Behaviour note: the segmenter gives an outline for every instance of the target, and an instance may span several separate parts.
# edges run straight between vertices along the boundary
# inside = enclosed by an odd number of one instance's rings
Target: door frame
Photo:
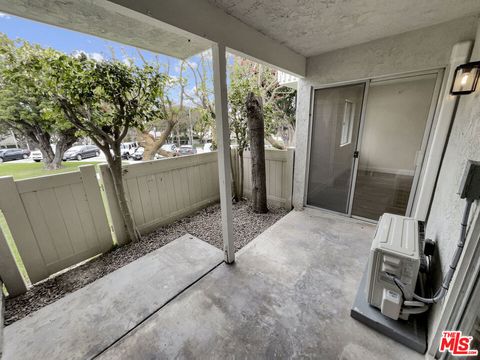
[[[443,82],[444,74],[444,69],[439,69],[436,71],[423,74],[423,75],[436,74],[436,80],[433,92],[424,132],[421,147],[418,154],[419,155],[416,160],[414,177],[407,207],[406,214],[407,216],[411,216],[417,193],[420,176],[425,163],[425,157],[430,140],[433,133],[433,126],[438,107],[438,102]],[[421,76],[420,74],[415,76]]]
[[[406,216],[411,216],[417,193],[421,173],[425,164],[425,156],[434,131],[434,123],[438,110],[438,102],[444,80],[445,68],[433,68],[419,71],[392,74],[373,77],[357,80],[338,82],[316,86],[312,86],[310,90],[310,109],[309,124],[307,146],[307,161],[304,196],[304,207],[319,208],[307,203],[309,180],[313,123],[315,119],[314,109],[315,101],[315,90],[333,88],[352,85],[364,84],[365,87],[362,102],[362,107],[360,117],[359,131],[357,136],[356,151],[360,148],[363,139],[368,98],[370,84],[378,82],[432,74],[436,74],[436,79],[421,145],[417,159],[415,169],[413,180],[406,211]],[[340,215],[370,222],[376,223],[378,221],[358,216],[352,214],[353,202],[358,170],[358,164],[359,158],[352,158],[352,172],[350,184],[349,194],[347,202],[348,206],[347,213],[342,213],[331,210],[320,208],[324,210]]]
[[[363,133],[365,122],[365,117],[368,98],[369,91],[371,80],[366,80],[365,82],[364,95],[362,100],[362,104],[360,118],[359,128],[356,142],[355,151],[359,151],[363,138]],[[359,156],[353,158],[353,165],[351,177],[349,194],[348,201],[348,211],[347,216],[352,217],[352,213],[353,203],[358,171],[359,163]],[[367,219],[361,218],[361,220],[371,220]]]

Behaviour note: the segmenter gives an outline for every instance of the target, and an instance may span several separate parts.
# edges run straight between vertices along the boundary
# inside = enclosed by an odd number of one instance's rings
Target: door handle
[[[358,158],[359,156],[359,151],[354,151],[353,156],[353,158]]]

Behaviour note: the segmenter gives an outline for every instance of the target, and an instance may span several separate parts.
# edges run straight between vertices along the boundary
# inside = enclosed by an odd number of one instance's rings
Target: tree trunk
[[[144,150],[143,159],[144,161],[149,160],[153,160],[155,155],[165,143],[170,135],[175,125],[174,121],[168,121],[166,129],[163,131],[158,139],[155,139],[151,134],[147,132],[143,132],[139,133],[142,143],[143,141]],[[174,156],[165,150],[164,152],[159,152],[164,156]]]
[[[47,143],[46,143],[42,141],[38,143],[38,145],[39,149],[42,154],[42,161],[44,164],[44,168],[47,169],[52,169],[52,167],[51,166],[54,160],[55,156],[55,154],[49,142]]]
[[[52,170],[60,168],[64,152],[75,142],[77,138],[75,134],[76,129],[67,129],[58,134],[59,138],[54,152],[51,146],[51,134],[37,126],[32,126],[23,132],[24,135],[34,143],[35,147],[39,149],[42,154],[44,166],[45,169]]]
[[[266,185],[265,155],[264,132],[264,120],[262,103],[261,98],[257,97],[253,92],[250,92],[247,97],[246,101],[247,119],[247,123],[250,134],[250,143],[252,167],[252,192],[253,210],[257,213],[264,213],[268,212],[267,202]]]
[[[234,170],[234,160],[231,161],[231,166],[232,180],[233,184],[232,186],[234,191],[233,198],[234,202],[242,201],[244,197],[243,180],[244,175],[243,162],[244,164],[243,157],[243,150],[238,149],[236,154],[238,154],[239,161],[238,168],[238,175]]]
[[[239,172],[238,189],[239,187],[238,193],[239,191],[238,197],[242,200],[244,196],[244,154],[243,150],[239,150],[238,154],[239,156]]]
[[[233,194],[232,194],[234,203],[235,202],[237,202],[240,200],[239,195],[238,183],[236,177],[236,173],[234,169],[234,165],[235,161],[233,159],[231,155],[230,157],[230,162],[231,172],[232,184]],[[236,152],[233,152],[234,156],[236,156]]]
[[[42,154],[42,160],[45,169],[51,169],[50,167],[54,160],[55,154],[50,144],[50,138],[51,140],[50,134],[44,132],[36,128],[33,135],[29,136],[34,142]]]
[[[50,170],[58,169],[62,167],[61,163],[62,163],[64,153],[74,144],[77,139],[75,135],[75,129],[71,129],[63,132],[59,135],[58,141],[56,145],[54,157],[50,163],[45,163],[45,167]]]
[[[288,147],[294,147],[295,145],[295,129],[292,125],[288,125],[288,144],[287,142]]]
[[[110,169],[112,176],[114,186],[117,199],[123,218],[126,230],[129,237],[131,241],[138,241],[142,239],[137,229],[129,208],[127,203],[123,181],[122,170],[122,160],[120,154],[115,154],[115,156],[112,160],[108,161]]]

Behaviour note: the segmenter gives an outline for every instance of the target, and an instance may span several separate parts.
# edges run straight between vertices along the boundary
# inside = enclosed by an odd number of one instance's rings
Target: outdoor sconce
[[[455,71],[454,79],[450,93],[453,95],[458,95],[469,94],[475,91],[478,80],[480,76],[480,61],[465,64],[458,66]]]

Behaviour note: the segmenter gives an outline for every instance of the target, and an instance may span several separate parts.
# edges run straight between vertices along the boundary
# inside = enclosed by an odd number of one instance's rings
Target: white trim
[[[340,148],[351,144],[352,140],[353,129],[353,125],[355,118],[355,114],[356,106],[355,102],[345,98],[344,107],[344,112],[342,124],[341,136],[340,143]]]
[[[372,167],[368,166],[370,167],[359,167],[359,170],[363,171],[367,171],[383,173],[397,175],[414,176],[415,172],[415,170],[407,169],[396,169],[388,168],[376,167]]]
[[[307,148],[305,172],[304,190],[303,199],[303,206],[307,206],[307,198],[309,182],[310,163],[311,151],[312,128],[313,124],[313,116],[315,96],[314,97],[315,88],[311,86],[310,91],[310,105],[308,123],[308,129]]]
[[[372,83],[389,80],[394,80],[409,77],[425,75],[436,73],[442,68],[436,67],[429,67],[422,69],[411,71],[402,72],[376,76],[370,77],[364,77],[351,80],[340,81],[323,84],[311,86],[315,89],[319,89],[328,88],[361,83],[364,82],[369,81]]]
[[[407,217],[412,215],[412,208],[417,195],[419,180],[423,167],[426,153],[427,145],[430,141],[434,123],[434,119],[436,112],[438,102],[444,74],[444,70],[442,69],[437,71],[435,84],[430,105],[429,112],[427,116],[427,120],[425,126],[424,133],[420,149],[417,153],[415,159],[415,172],[406,212]]]
[[[365,87],[362,108],[360,128],[357,138],[357,151],[360,149],[363,133],[365,118],[366,108],[368,100],[368,89],[370,83],[376,83],[386,81],[392,81],[404,78],[412,78],[425,75],[436,74],[436,79],[435,86],[432,94],[432,98],[429,112],[424,131],[423,138],[415,170],[401,169],[395,170],[378,168],[373,170],[381,170],[381,172],[391,173],[401,175],[414,176],[406,212],[406,216],[412,216],[413,212],[412,208],[415,203],[419,184],[419,180],[424,168],[427,147],[431,140],[432,132],[436,125],[435,120],[436,111],[440,96],[439,95],[442,88],[445,88],[444,75],[444,69],[431,68],[426,70],[409,72],[400,74],[380,76],[360,81],[346,81],[311,87],[311,96],[309,118],[309,126],[307,146],[307,158],[303,205],[307,205],[308,186],[311,154],[312,128],[314,117],[314,112],[315,90],[346,86],[364,83]],[[354,193],[358,169],[358,160],[354,158],[352,178],[350,185],[347,214],[352,217],[351,211],[353,207]],[[430,204],[431,198],[430,196],[427,207]]]
[[[362,102],[357,136],[355,140],[356,142],[355,147],[355,151],[359,151],[362,141],[365,124],[365,117],[367,109],[367,104],[368,96],[370,89],[370,85],[371,81],[367,80],[364,84],[364,90],[362,98]],[[353,165],[350,182],[350,186],[348,198],[348,207],[347,212],[350,217],[352,217],[352,213],[354,197],[354,193],[355,191],[357,178],[359,163],[359,158],[353,157],[352,161]]]

